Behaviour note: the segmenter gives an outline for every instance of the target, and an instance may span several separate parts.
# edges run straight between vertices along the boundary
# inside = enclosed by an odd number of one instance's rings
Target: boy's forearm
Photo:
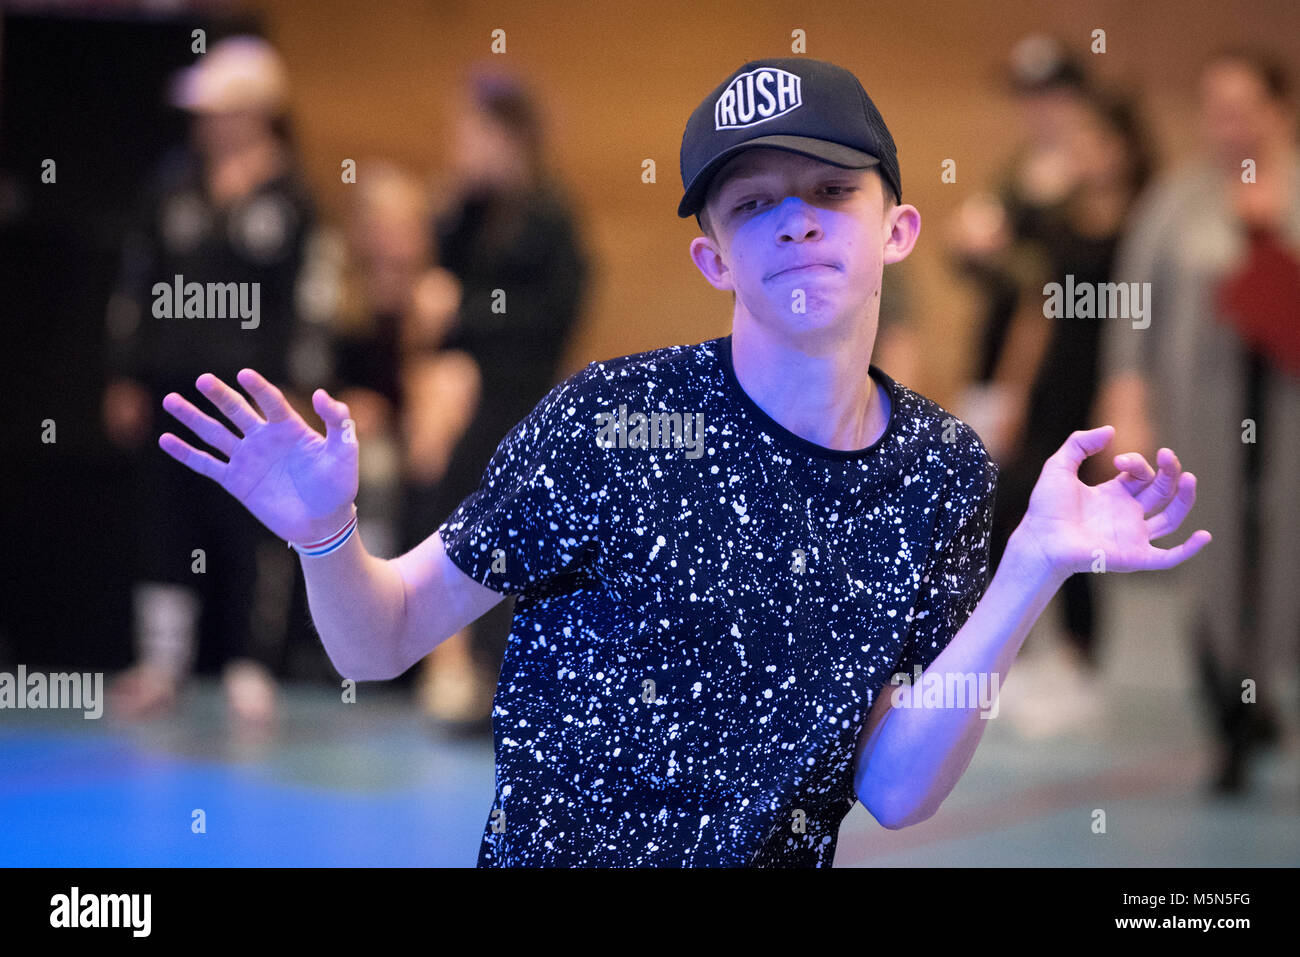
[[[405,614],[404,584],[400,575],[390,562],[369,555],[357,531],[336,551],[320,557],[300,556],[312,619],[333,664],[343,677],[358,680],[387,680],[399,674],[398,646]]]
[[[989,719],[981,716],[986,701],[944,702],[945,707],[923,707],[925,684],[951,674],[975,676],[975,688],[988,688],[995,698],[1030,629],[1065,579],[1049,569],[1044,560],[1013,535],[989,587],[969,619],[924,673],[920,686],[885,684],[880,694],[896,695],[894,707],[876,727],[859,760],[859,795],[866,806],[897,828],[917,823],[932,816],[968,767]],[[964,680],[957,683],[963,690],[971,686]],[[996,704],[988,712],[996,715]]]

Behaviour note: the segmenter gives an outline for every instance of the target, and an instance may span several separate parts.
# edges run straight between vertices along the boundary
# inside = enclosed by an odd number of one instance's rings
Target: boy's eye
[[[856,192],[858,188],[853,186],[832,185],[824,187],[828,191],[837,191],[830,194],[837,198],[844,196],[852,192]],[[743,212],[748,211],[748,207],[755,207],[759,200],[753,199],[738,205],[733,208],[733,212]]]

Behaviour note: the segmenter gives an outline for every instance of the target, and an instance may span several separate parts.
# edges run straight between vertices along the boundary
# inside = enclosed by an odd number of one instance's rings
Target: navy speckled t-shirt
[[[479,866],[829,866],[840,824],[855,800],[854,747],[873,702],[892,675],[930,665],[970,615],[986,588],[995,467],[974,432],[929,400],[870,369],[891,397],[884,436],[865,451],[831,451],[776,424],[741,388],[732,368],[729,337],[593,363],[554,388],[501,443],[479,487],[439,529],[449,557],[468,577],[518,600],[493,708],[497,792],[481,843]]]

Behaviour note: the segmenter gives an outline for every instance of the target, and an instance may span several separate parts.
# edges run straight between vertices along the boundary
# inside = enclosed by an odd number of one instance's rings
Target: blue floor
[[[206,681],[190,692],[184,712],[172,721],[132,726],[48,712],[6,712],[0,733],[0,866],[81,866],[461,866],[473,864],[492,799],[491,747],[436,740],[424,730],[407,697],[362,684],[360,696],[367,704],[344,705],[330,691],[287,689],[280,730],[269,740],[235,741],[227,738],[218,685]],[[194,833],[195,809],[203,811],[205,833]]]

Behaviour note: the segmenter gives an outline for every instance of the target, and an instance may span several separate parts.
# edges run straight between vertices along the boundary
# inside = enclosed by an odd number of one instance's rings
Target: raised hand
[[[158,438],[162,449],[186,467],[217,482],[278,537],[296,543],[314,542],[336,531],[350,518],[359,483],[358,446],[348,408],[319,388],[312,396],[313,406],[327,425],[324,438],[289,405],[281,391],[252,369],[241,369],[236,378],[253,397],[265,416],[259,414],[241,394],[208,372],[196,379],[196,386],[242,435],[204,413],[175,391],[163,399],[163,408],[190,429],[198,437],[229,459],[225,462],[192,446],[169,432]]]
[[[1172,568],[1196,554],[1212,539],[1208,531],[1197,530],[1185,541],[1170,548],[1160,548],[1151,543],[1178,530],[1196,500],[1196,478],[1190,473],[1184,473],[1176,455],[1165,447],[1157,453],[1158,472],[1138,453],[1118,454],[1113,461],[1120,474],[1098,486],[1087,486],[1077,476],[1084,459],[1102,450],[1115,433],[1112,426],[1077,432],[1046,462],[1032,493],[1029,508],[1015,535],[1038,551],[1055,572],[1065,576],[1094,569],[1100,556],[1105,570],[1122,572]]]

